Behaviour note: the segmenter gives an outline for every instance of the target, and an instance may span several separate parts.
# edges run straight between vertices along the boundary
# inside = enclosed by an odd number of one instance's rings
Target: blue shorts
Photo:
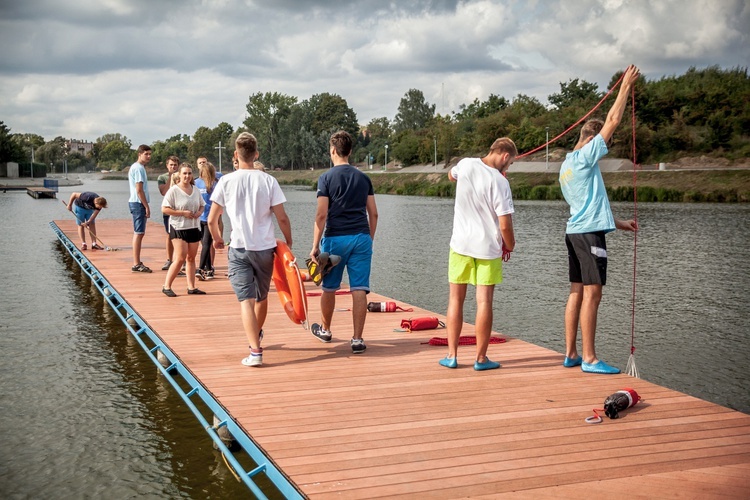
[[[229,247],[228,254],[228,277],[239,302],[250,299],[258,301],[266,300],[270,287],[273,270],[275,248],[259,251],[252,251]]]
[[[370,292],[369,280],[371,268],[373,242],[368,232],[359,234],[328,237],[324,237],[321,242],[321,252],[327,252],[332,255],[339,255],[341,259],[340,263],[333,267],[329,273],[322,280],[322,290],[329,292],[339,290],[341,283],[345,266],[348,274],[350,290],[363,290],[368,293]]]
[[[86,209],[77,205],[74,202],[73,207],[73,211],[77,218],[77,223],[79,226],[84,222],[88,221],[89,218],[93,215],[94,211],[93,209]]]
[[[138,202],[129,202],[129,206],[133,221],[134,233],[137,234],[145,234],[146,226],[146,214],[145,207],[142,203]]]

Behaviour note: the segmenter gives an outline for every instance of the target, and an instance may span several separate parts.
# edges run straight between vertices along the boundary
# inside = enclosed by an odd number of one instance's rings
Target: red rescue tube
[[[272,276],[282,307],[293,322],[299,324],[304,324],[307,319],[307,299],[299,270],[294,256],[286,243],[277,239],[277,246],[275,251],[273,276]]]

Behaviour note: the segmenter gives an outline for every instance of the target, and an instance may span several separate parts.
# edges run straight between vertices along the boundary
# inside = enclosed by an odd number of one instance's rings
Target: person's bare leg
[[[582,300],[583,302],[583,287],[582,283],[571,283],[570,290],[570,294],[567,303],[565,313],[565,330],[566,356],[572,360],[577,359],[578,355],[577,344],[577,336]]]
[[[268,304],[268,300],[264,299],[263,301],[256,301],[254,308],[255,313],[259,331],[263,328],[267,316]]]
[[[366,292],[363,290],[356,290],[351,292],[352,300],[353,333],[353,338],[358,340],[362,338],[367,313],[367,301]]]
[[[136,234],[134,233],[132,242],[133,252],[133,265],[136,266],[141,262],[140,258],[142,241],[144,237],[144,234]]]
[[[249,345],[251,349],[258,350],[260,347],[259,333],[260,329],[258,326],[258,322],[255,313],[255,305],[256,301],[253,299],[248,299],[240,302],[241,314],[243,325]]]
[[[199,242],[185,244],[187,245],[186,269],[186,273],[187,283],[188,289],[196,289],[195,280],[195,275],[196,267],[195,260],[199,246]]]
[[[602,285],[587,285],[583,287],[583,298],[581,306],[580,318],[580,322],[582,337],[583,361],[590,364],[598,363],[595,348],[595,339],[597,323],[598,309],[602,296]]]
[[[322,328],[326,330],[330,331],[331,327],[331,323],[336,301],[335,292],[329,292],[323,291],[321,296],[321,300],[320,302],[321,306]]]
[[[492,308],[494,293],[494,285],[477,285],[476,290],[477,309],[475,323],[475,332],[477,344],[477,354],[476,361],[483,363],[487,361],[486,355],[489,343],[493,319],[493,312]]]
[[[467,284],[461,284],[449,283],[449,301],[446,319],[446,326],[449,352],[447,358],[453,358],[457,357],[457,351],[459,339],[463,324],[463,309],[467,288]]]
[[[187,249],[187,243],[183,240],[179,239],[175,239],[173,243],[174,247],[173,258],[176,260],[173,260],[167,273],[164,286],[165,289],[171,289],[173,283],[181,269],[182,264],[185,262]]]
[[[86,242],[86,233],[83,225],[81,224],[79,225],[78,226],[78,231],[79,237],[81,242],[85,244]]]

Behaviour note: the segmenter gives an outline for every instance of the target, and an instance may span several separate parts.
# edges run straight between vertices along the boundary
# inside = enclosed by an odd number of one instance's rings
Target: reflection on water
[[[222,498],[246,495],[246,488],[232,478],[205,432],[88,280],[58,243],[47,222],[70,216],[58,200],[35,200],[23,193],[0,194],[0,211],[4,216],[0,254],[5,262],[0,307],[0,392],[3,405],[0,440],[0,493],[4,497],[136,496]],[[639,222],[636,321],[636,361],[644,379],[750,413],[747,364],[750,350],[747,340],[750,291],[748,205],[639,204]],[[518,245],[504,272],[505,282],[496,289],[494,330],[562,352],[564,307],[568,289],[566,256],[563,237],[567,208],[562,202],[517,202],[514,219]],[[447,255],[452,223],[452,201],[413,197],[377,196],[380,222],[375,241],[372,287],[376,292],[444,314],[447,303]],[[609,236],[610,269],[600,313],[597,346],[600,357],[624,368],[630,347],[633,236],[621,233]],[[311,246],[314,191],[285,187],[297,255],[304,256]],[[126,181],[94,181],[82,187],[107,197],[110,207],[101,215],[107,218],[128,218]],[[614,204],[616,216],[629,217],[632,205]],[[466,319],[473,322],[474,305],[467,299]],[[63,187],[60,199],[75,190]]]

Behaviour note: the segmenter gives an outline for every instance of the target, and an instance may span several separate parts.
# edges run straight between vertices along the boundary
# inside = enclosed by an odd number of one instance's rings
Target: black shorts
[[[565,242],[568,250],[569,268],[569,279],[571,283],[581,283],[585,285],[606,285],[607,259],[605,232],[599,232],[590,233],[566,234]]]
[[[202,234],[200,228],[195,228],[182,230],[178,230],[171,226],[170,227],[170,234],[169,232],[170,239],[179,239],[183,240],[188,243],[196,243],[200,242],[202,238]]]

